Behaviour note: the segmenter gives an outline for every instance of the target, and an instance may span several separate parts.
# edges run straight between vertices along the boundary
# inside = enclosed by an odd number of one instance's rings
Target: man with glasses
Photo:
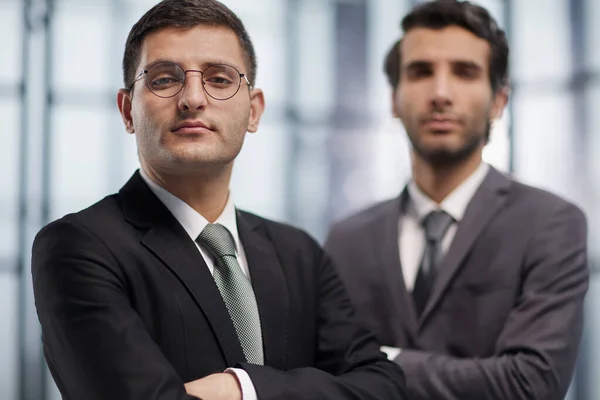
[[[252,43],[239,18],[223,5],[215,0],[164,0],[146,13],[133,27],[127,40],[123,63],[125,87],[116,96],[126,131],[136,136],[141,167],[117,194],[111,195],[81,212],[70,214],[46,226],[35,238],[32,260],[33,283],[37,310],[42,327],[45,357],[64,399],[75,400],[138,399],[142,400],[227,399],[404,399],[402,369],[385,358],[373,336],[360,325],[332,264],[316,242],[304,232],[236,209],[228,189],[233,165],[247,131],[256,132],[265,105],[262,91],[253,87],[257,66]]]

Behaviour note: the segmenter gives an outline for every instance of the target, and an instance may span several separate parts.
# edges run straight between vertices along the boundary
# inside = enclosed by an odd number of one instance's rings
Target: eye
[[[432,67],[430,64],[423,62],[419,62],[411,64],[407,67],[406,72],[407,78],[410,80],[415,80],[425,78],[431,76],[433,72]]]
[[[179,65],[169,62],[160,62],[150,67],[147,73],[147,81],[150,87],[154,90],[160,90],[170,88],[177,85],[182,85],[185,80],[185,74]]]
[[[178,82],[180,81],[176,78],[171,76],[164,76],[153,79],[150,84],[155,87],[170,85]]]
[[[205,70],[204,75],[204,81],[205,85],[209,86],[216,89],[226,89],[237,85],[239,81],[239,72],[233,67],[228,65],[222,64],[215,64],[217,65],[212,65]]]
[[[478,78],[480,74],[480,69],[478,66],[470,64],[460,64],[456,65],[454,69],[454,73],[458,76],[462,78],[468,79],[470,80]]]
[[[206,83],[214,84],[217,85],[222,86],[229,85],[233,83],[229,77],[227,76],[212,76],[207,79],[206,78]]]
[[[418,68],[420,69],[415,69],[410,71],[409,74],[410,77],[414,78],[425,77],[430,75],[431,73],[432,72],[424,68]]]

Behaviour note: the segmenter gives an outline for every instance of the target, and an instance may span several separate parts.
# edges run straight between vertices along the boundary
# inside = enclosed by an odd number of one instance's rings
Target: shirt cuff
[[[242,394],[242,400],[258,400],[257,394],[253,384],[248,374],[244,369],[238,368],[229,368],[224,371],[235,375],[240,385]]]
[[[391,347],[387,346],[381,346],[380,350],[386,354],[388,359],[389,360],[393,360],[401,353],[402,349],[400,348]]]

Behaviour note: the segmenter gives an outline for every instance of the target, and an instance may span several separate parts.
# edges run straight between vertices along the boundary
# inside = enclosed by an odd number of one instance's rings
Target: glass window
[[[586,356],[588,370],[584,372],[586,376],[590,378],[585,380],[587,386],[583,390],[591,396],[583,400],[597,399],[600,392],[600,380],[596,378],[600,375],[600,316],[599,312],[600,308],[600,275],[596,273],[591,276],[590,281],[590,285],[586,299],[584,319],[585,317],[585,330],[584,337],[588,339],[584,349]]]
[[[571,54],[570,35],[569,4],[568,0],[529,0],[511,2],[512,14],[511,50],[512,58],[512,79],[518,81],[552,82],[558,79],[569,79],[571,72]]]
[[[19,351],[18,334],[18,321],[17,317],[18,305],[18,276],[13,273],[8,273],[5,271],[0,271],[0,355],[0,398],[9,400],[12,399],[17,399],[18,385],[19,359],[18,349]],[[2,262],[2,257],[0,257],[0,262]]]
[[[369,93],[365,94],[368,99],[365,105],[371,107],[371,112],[375,120],[382,118],[388,123],[392,120],[390,100],[391,96],[391,90],[383,70],[384,60],[392,44],[399,38],[402,33],[400,25],[402,17],[410,10],[411,0],[376,0],[369,2],[369,9],[367,26],[368,32],[368,58],[367,62],[368,70],[368,83]]]
[[[397,196],[401,191],[411,175],[410,151],[410,144],[403,125],[399,120],[390,118],[390,120],[383,123],[378,131],[363,135],[355,140],[357,144],[355,152],[368,152],[368,158],[370,162],[366,164],[370,168],[369,177],[361,176],[361,171],[356,171],[349,176],[343,187],[350,195],[350,207],[354,210],[362,208],[373,202],[391,198]],[[366,182],[370,183],[370,191],[364,191],[360,189]],[[337,157],[352,157],[351,153],[345,155],[341,152],[348,150],[344,148]]]
[[[600,1],[596,0],[585,0],[586,9],[585,10],[586,19],[585,23],[586,31],[586,50],[588,57],[587,63],[592,70],[595,71],[600,72],[600,47],[598,40],[600,37]]]
[[[235,198],[236,205],[243,209],[251,211],[268,218],[279,219],[285,218],[286,206],[286,196],[288,179],[286,166],[287,160],[287,152],[282,150],[287,148],[287,136],[280,133],[287,129],[285,125],[276,123],[262,123],[257,134],[247,134],[243,148],[236,160],[231,183],[232,193]]]
[[[12,260],[16,254],[18,235],[18,227],[19,219],[18,204],[20,161],[20,106],[16,99],[0,99],[0,113],[2,146],[0,146],[0,171],[4,171],[0,176],[0,261],[0,272],[7,268],[14,268],[15,264]]]
[[[576,158],[573,135],[573,95],[568,92],[558,92],[526,93],[517,91],[513,97],[514,105],[514,130],[515,152],[514,156],[515,164],[515,170],[517,177],[527,183],[547,189],[573,200],[574,194],[578,193],[576,179],[575,162]]]
[[[52,219],[60,217],[69,212],[77,211],[94,203],[109,193],[108,180],[109,166],[114,160],[115,155],[111,153],[110,134],[111,122],[113,110],[105,109],[89,109],[62,106],[54,109],[52,128],[53,141],[52,146],[51,207]]]
[[[53,64],[52,85],[56,90],[81,92],[85,93],[91,90],[98,91],[106,90],[113,83],[111,72],[115,70],[112,62],[119,62],[111,57],[111,47],[116,27],[110,13],[111,2],[82,1],[77,3],[70,1],[58,2],[55,8],[53,24]]]
[[[128,5],[126,6],[129,8],[134,8],[139,9],[142,13],[149,9],[158,3],[158,1],[156,0],[125,0],[124,3]],[[80,1],[78,0],[70,0],[73,1]],[[138,16],[141,17],[141,14]]]
[[[596,243],[600,238],[600,159],[599,155],[600,153],[600,115],[597,111],[600,107],[600,84],[597,83],[593,85],[589,85],[586,95],[586,103],[590,111],[587,123],[588,131],[586,137],[588,141],[587,151],[587,159],[589,163],[589,182],[590,198],[589,204],[590,232],[591,238],[590,243]],[[600,259],[600,247],[591,245],[590,250],[596,259]]]
[[[335,60],[336,56],[335,8],[331,2],[302,2],[296,15],[298,22],[296,36],[299,42],[295,57],[299,64],[295,68],[297,74],[294,85],[297,90],[290,95],[296,100],[300,112],[306,118],[320,120],[325,120],[330,114],[334,101],[336,74],[344,72],[344,66],[339,64],[336,70]],[[348,76],[349,80],[356,78]]]
[[[110,163],[108,166],[108,185],[107,192],[112,193],[118,191],[131,177],[136,170],[140,168],[135,135],[130,134],[126,132],[120,116],[118,110],[107,110],[108,114],[109,122],[107,134],[107,148],[110,155]]]
[[[0,1],[0,37],[2,37],[2,51],[0,51],[0,65],[3,65],[0,69],[0,84],[8,84],[20,81],[22,74],[22,51],[23,13],[22,15],[23,6],[22,2],[17,0]]]

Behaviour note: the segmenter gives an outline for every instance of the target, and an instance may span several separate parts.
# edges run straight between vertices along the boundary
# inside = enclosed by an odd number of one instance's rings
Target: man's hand
[[[198,397],[203,400],[242,400],[242,392],[237,378],[232,373],[217,373],[205,377],[185,384],[185,388],[188,394]]]

